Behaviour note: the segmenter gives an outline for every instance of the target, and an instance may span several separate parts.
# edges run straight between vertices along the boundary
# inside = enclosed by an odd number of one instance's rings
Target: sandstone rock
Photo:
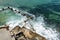
[[[21,28],[20,26],[17,26],[10,31],[11,30],[6,30],[9,29],[9,26],[4,26],[6,27],[0,27],[0,40],[46,40],[46,38],[42,36],[35,32],[31,31],[31,30],[24,27]]]
[[[16,40],[13,38],[11,38],[10,32],[5,29],[0,29],[0,40],[13,40],[11,39]]]
[[[24,38],[24,40],[46,40],[46,38],[38,34],[33,32],[32,31],[24,27],[20,28],[19,26],[17,26],[13,29],[11,31],[13,33],[13,35],[15,34],[16,35],[20,37],[17,37],[17,40],[20,40],[20,39],[22,40]],[[23,36],[23,38],[21,38]],[[17,35],[18,34],[18,35]],[[19,36],[20,35],[20,36]]]

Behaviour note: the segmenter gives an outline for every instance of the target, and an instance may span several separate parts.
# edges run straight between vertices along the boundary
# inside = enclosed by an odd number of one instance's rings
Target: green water
[[[1,5],[6,6],[12,6],[16,7],[23,6],[33,7],[37,5],[44,4],[51,2],[51,0],[0,0],[0,6],[3,6]]]
[[[19,9],[27,9],[27,11],[35,15],[38,17],[40,14],[43,14],[47,27],[50,27],[50,25],[53,25],[53,26],[51,26],[51,28],[54,28],[57,29],[58,32],[60,32],[60,4],[59,5],[57,5],[58,2],[60,2],[59,0],[57,0],[57,3],[56,3],[56,0],[0,0],[0,8],[6,7],[6,6],[12,6],[12,7],[15,7]],[[4,25],[5,23],[13,20],[15,21],[15,20],[21,20],[21,16],[18,15],[11,11],[11,10],[5,10],[5,11],[0,12],[0,25]],[[53,10],[49,10],[49,8]],[[53,26],[55,26],[53,27]],[[54,2],[55,2],[55,3]],[[55,5],[56,4],[56,5]],[[29,9],[29,10],[28,9]]]
[[[60,19],[59,18],[60,16],[57,16],[60,15],[60,12],[58,12],[56,13],[56,11],[53,11],[53,10],[57,10],[58,7],[58,11],[60,10],[59,8],[60,8],[60,4],[59,7],[56,6],[54,5],[54,6],[52,6],[53,4],[52,3],[56,2],[55,0],[52,1],[52,0],[0,0],[0,8],[6,7],[5,6],[12,6],[12,7],[15,7],[18,8],[19,7],[20,10],[20,7],[21,7],[21,9],[26,9],[31,12],[30,13],[32,13],[32,14],[37,15],[37,16],[41,14],[42,14],[48,18],[49,20],[52,19],[52,21],[57,22],[57,21],[60,22]],[[13,19],[16,19],[17,18],[19,19],[19,17],[15,13],[9,10],[9,11],[0,12],[0,24],[3,24],[6,23],[6,21],[9,21],[11,19],[13,20]],[[47,8],[50,8],[51,7],[51,9],[54,9],[50,11],[50,10],[47,10]],[[39,7],[36,7],[37,5],[39,5]],[[59,0],[57,0],[57,3]],[[48,3],[51,3],[51,4],[48,4]],[[44,6],[46,4],[46,6]],[[47,7],[46,9],[45,7]],[[56,15],[57,13],[58,15]],[[47,6],[48,6],[48,7]],[[55,8],[56,7],[56,8]],[[28,9],[29,9],[29,10]],[[58,13],[59,13],[59,14]],[[59,24],[60,24],[60,23]]]
[[[46,16],[49,20],[52,19],[52,21],[57,22],[57,21],[60,22],[60,19],[59,18],[60,16],[57,16],[60,15],[60,12],[58,12],[56,13],[56,11],[53,11],[51,10],[51,11],[50,10],[47,10],[47,8],[50,8],[51,7],[51,9],[53,9],[53,10],[57,10],[57,8],[58,8],[58,10],[60,10],[59,8],[60,8],[60,4],[59,7],[58,7],[54,5],[54,6],[52,6],[53,5],[52,3],[54,3],[54,2],[58,2],[59,0],[56,1],[55,0],[52,1],[52,0],[0,0],[0,8],[5,7],[5,6],[12,6],[12,7],[15,7],[18,8],[18,7],[21,7],[22,10],[24,8],[26,9],[27,8],[28,11],[30,11],[30,13],[33,13],[33,14],[37,15],[37,16],[41,14],[44,14],[44,16]],[[11,19],[13,18],[14,19],[17,17],[19,19],[19,17],[15,13],[9,10],[9,11],[6,11],[6,12],[0,12],[0,24],[3,24],[6,23],[6,21],[9,21],[11,17]],[[37,5],[41,5],[39,7],[36,7]],[[50,5],[49,3],[51,3]],[[44,6],[46,4],[46,6]],[[46,9],[45,7],[47,7]],[[30,10],[28,10],[28,9],[30,9]],[[58,15],[56,15],[57,13]],[[55,13],[53,14],[53,13]],[[22,6],[22,7],[21,6]],[[47,7],[48,6],[48,7]],[[27,7],[28,7],[28,8]],[[30,7],[30,8],[29,8]],[[56,8],[55,8],[56,7]],[[20,8],[19,8],[20,9]],[[59,13],[59,14],[58,14]],[[55,14],[55,15],[54,14]],[[13,17],[14,17],[14,18]],[[54,20],[55,20],[55,21]],[[60,23],[59,24],[60,24]]]
[[[22,18],[20,16],[10,10],[7,10],[0,12],[0,25],[4,25],[6,22],[14,20],[20,20]]]

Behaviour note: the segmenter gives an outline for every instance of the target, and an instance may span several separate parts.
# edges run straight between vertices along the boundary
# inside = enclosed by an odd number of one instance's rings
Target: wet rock
[[[11,30],[11,32],[14,32],[13,36],[15,34],[16,35],[16,34],[19,34],[18,36],[21,35],[20,37],[17,37],[17,40],[21,39],[21,40],[24,39],[25,40],[26,39],[26,40],[46,40],[46,38],[36,33],[35,33],[28,29],[24,27],[23,28],[17,27],[14,28],[13,30]],[[18,29],[18,31],[14,31]],[[21,34],[21,32],[23,33]],[[23,36],[23,38],[21,38]],[[19,34],[20,33],[20,34]]]
[[[42,36],[35,32],[31,31],[31,30],[24,27],[21,28],[20,26],[17,26],[11,30],[12,31],[5,29],[9,27],[4,26],[6,27],[0,27],[0,39],[3,40],[46,40],[46,38]]]

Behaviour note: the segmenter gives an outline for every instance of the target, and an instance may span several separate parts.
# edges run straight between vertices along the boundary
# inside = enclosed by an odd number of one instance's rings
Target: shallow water
[[[58,38],[59,34],[56,30],[57,29],[53,29],[45,25],[44,18],[43,20],[44,16],[40,15],[40,16],[32,20],[27,21],[26,25],[24,22],[23,22],[26,18],[26,17],[19,14],[17,14],[14,12],[10,10],[4,10],[6,11],[2,11],[0,14],[1,14],[0,18],[1,16],[0,21],[1,23],[0,24],[2,25],[6,24],[10,26],[10,30],[14,28],[15,26],[20,25],[21,27],[25,24],[25,27],[29,29],[31,29],[30,23],[35,30],[36,32],[37,33],[43,36],[48,40],[59,40],[59,36]],[[27,12],[21,11],[23,12],[21,13],[29,13]],[[32,16],[32,15],[31,14],[31,16]],[[2,23],[4,24],[1,24]],[[52,27],[53,27],[53,26],[52,25]]]
[[[34,14],[36,17],[35,20],[31,20],[30,22],[27,23],[31,23],[32,22],[33,27],[37,31],[38,34],[40,34],[48,39],[47,40],[60,40],[59,37],[60,36],[59,33],[60,32],[60,25],[59,24],[60,24],[60,19],[59,18],[60,18],[60,11],[59,10],[60,10],[60,7],[59,6],[60,6],[60,3],[59,3],[60,1],[58,0],[56,1],[56,0],[53,0],[53,1],[52,0],[18,0],[16,1],[16,0],[4,0],[4,1],[3,0],[0,0],[0,8],[7,7],[7,6],[12,6],[12,7],[15,7],[20,9],[24,11],[26,11],[29,12],[30,14]],[[21,15],[15,13],[16,13],[10,10],[5,10],[5,11],[0,12],[0,25],[9,24],[10,26],[13,26],[13,25],[16,26],[16,25],[21,25],[22,27],[23,23],[22,20],[24,20],[26,18]],[[6,1],[8,1],[7,3]],[[52,9],[50,10],[50,9]],[[44,15],[42,16],[42,15]],[[53,19],[51,20],[51,19]],[[48,21],[48,20],[50,20]],[[56,5],[55,4],[56,4]],[[48,19],[47,18],[48,18]],[[46,20],[47,19],[47,20]],[[35,24],[34,24],[35,23]],[[39,29],[39,30],[38,30]]]

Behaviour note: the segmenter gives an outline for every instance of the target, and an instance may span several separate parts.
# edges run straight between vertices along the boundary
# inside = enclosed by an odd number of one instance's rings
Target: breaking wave
[[[13,29],[15,26],[19,25],[21,28],[24,24],[26,28],[31,29],[30,23],[32,25],[32,28],[34,28],[35,31],[36,31],[36,33],[40,34],[41,35],[44,36],[47,40],[59,40],[58,35],[60,34],[56,30],[48,27],[47,28],[44,21],[44,17],[43,16],[40,16],[32,20],[27,21],[26,23],[22,22],[27,19],[26,17],[21,15],[20,16],[22,16],[21,18],[23,19],[19,20],[18,18],[17,20],[13,20],[11,21],[11,20],[9,22],[5,23],[10,26],[10,30]],[[19,14],[18,14],[19,15]]]

